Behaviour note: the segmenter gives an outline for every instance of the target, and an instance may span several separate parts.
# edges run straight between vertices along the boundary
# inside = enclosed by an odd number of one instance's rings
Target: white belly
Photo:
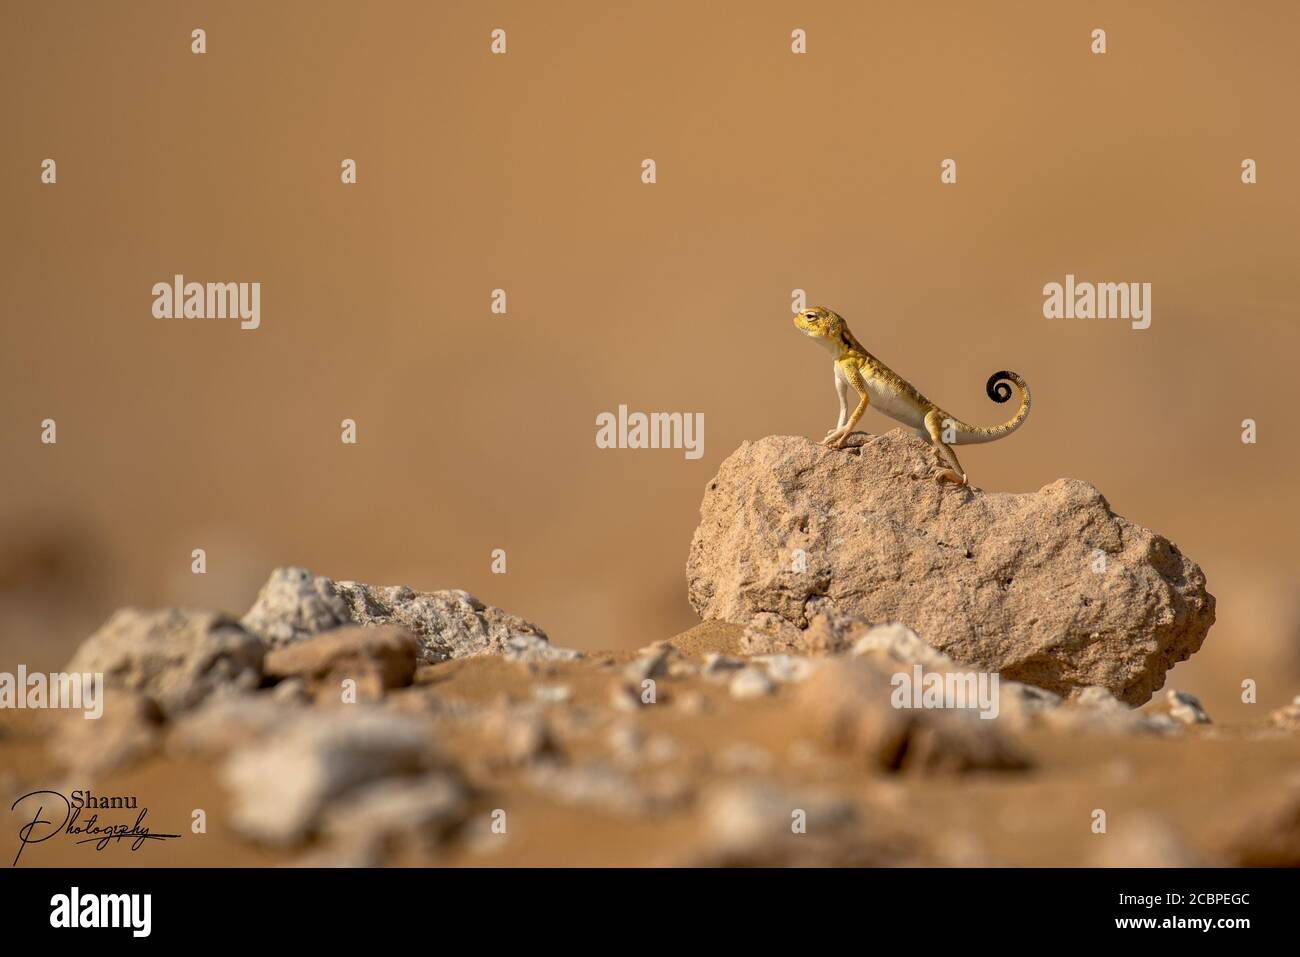
[[[868,387],[870,399],[870,407],[894,420],[914,428],[923,428],[923,416],[911,403],[891,392],[875,389],[869,382]]]

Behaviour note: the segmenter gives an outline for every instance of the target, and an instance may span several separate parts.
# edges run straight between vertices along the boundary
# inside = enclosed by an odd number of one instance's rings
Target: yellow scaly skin
[[[932,445],[943,468],[935,477],[936,481],[965,486],[968,479],[951,446],[995,441],[1016,431],[1027,418],[1031,403],[1030,392],[1024,379],[1016,373],[1005,371],[995,373],[987,382],[986,392],[994,402],[1006,402],[1011,396],[1010,381],[1020,389],[1020,406],[1015,416],[998,426],[983,428],[972,426],[948,414],[867,351],[856,339],[841,316],[823,306],[802,310],[794,318],[794,325],[807,335],[818,340],[834,353],[835,382],[841,408],[837,426],[828,432],[821,444],[834,448],[842,448],[870,403],[890,418],[917,429],[920,437]],[[859,400],[852,413],[847,412],[850,387],[857,393]],[[945,442],[945,432],[953,440]]]

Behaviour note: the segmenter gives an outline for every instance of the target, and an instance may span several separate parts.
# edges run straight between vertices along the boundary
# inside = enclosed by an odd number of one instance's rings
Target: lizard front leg
[[[841,424],[826,436],[822,444],[832,448],[843,448],[846,440],[869,405],[869,394],[867,385],[856,365],[846,362],[842,363],[836,362],[838,378],[844,381],[844,390],[841,394],[842,409],[845,405],[844,400],[847,387],[851,386],[859,394],[859,402],[846,422],[841,418]]]
[[[839,414],[836,426],[826,432],[823,442],[844,426],[848,416],[848,399],[849,385],[842,375],[838,363],[833,363],[834,384],[839,402]]]

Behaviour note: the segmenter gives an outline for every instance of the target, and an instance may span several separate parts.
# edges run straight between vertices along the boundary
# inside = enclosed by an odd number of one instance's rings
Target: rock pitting
[[[829,450],[801,437],[773,436],[745,444],[724,461],[705,494],[687,565],[690,603],[703,618],[746,624],[764,614],[805,629],[819,613],[850,613],[874,622],[905,621],[924,641],[962,663],[1065,695],[1100,685],[1129,705],[1143,704],[1162,686],[1167,670],[1199,649],[1214,619],[1214,601],[1201,570],[1164,537],[1114,514],[1102,494],[1087,482],[1062,478],[1033,493],[1010,494],[941,486],[932,480],[933,456],[925,444],[899,429],[847,450]]]

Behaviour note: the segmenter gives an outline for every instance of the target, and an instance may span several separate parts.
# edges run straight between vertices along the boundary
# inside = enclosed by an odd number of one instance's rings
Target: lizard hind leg
[[[959,486],[967,485],[967,476],[951,446],[943,441],[944,415],[938,410],[931,410],[924,418],[925,431],[940,463],[946,467],[937,472],[934,479],[939,483],[950,482]]]

